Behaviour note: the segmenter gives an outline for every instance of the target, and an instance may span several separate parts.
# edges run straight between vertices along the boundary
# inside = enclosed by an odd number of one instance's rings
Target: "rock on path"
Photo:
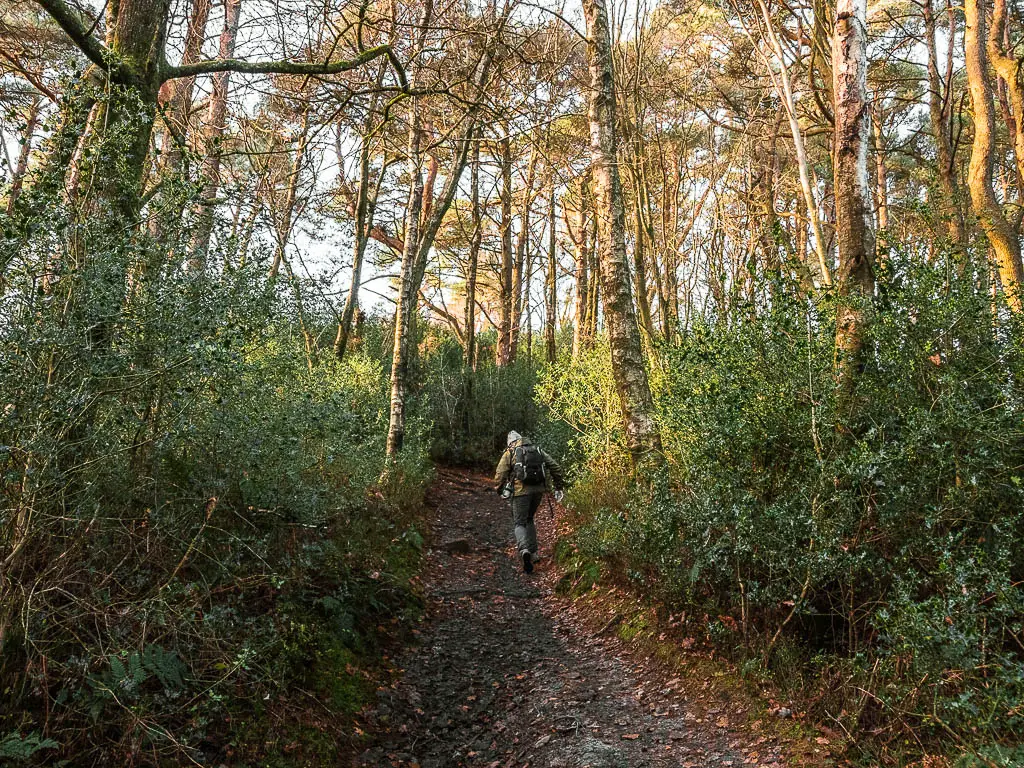
[[[429,609],[417,644],[400,661],[403,672],[392,686],[379,691],[376,706],[364,713],[363,727],[371,744],[354,763],[360,766],[442,768],[473,765],[488,768],[600,768],[756,766],[778,768],[787,764],[780,747],[755,734],[739,732],[729,723],[728,711],[716,718],[689,710],[687,699],[670,684],[650,681],[649,670],[640,670],[618,638],[594,637],[553,589],[558,575],[545,559],[531,577],[522,573],[512,546],[509,506],[488,489],[486,478],[445,471],[435,487],[432,525],[437,548],[428,553],[424,577]],[[538,517],[543,555],[551,544],[546,503]]]

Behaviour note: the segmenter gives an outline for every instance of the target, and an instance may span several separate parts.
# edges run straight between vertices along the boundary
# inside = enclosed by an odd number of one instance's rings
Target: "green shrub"
[[[392,628],[420,610],[412,582],[423,540],[415,518],[430,476],[423,435],[411,429],[402,458],[390,466],[383,457],[388,417],[388,383],[383,363],[363,348],[339,364],[328,355],[311,367],[305,357],[292,303],[268,281],[259,263],[215,275],[170,271],[154,283],[138,282],[108,324],[108,338],[88,341],[109,295],[70,311],[60,296],[102,276],[107,254],[95,240],[89,274],[62,273],[52,293],[39,292],[33,269],[61,239],[41,232],[24,241],[0,294],[0,554],[9,563],[0,576],[0,716],[1,750],[31,762],[68,759],[77,764],[133,761],[140,764],[266,759],[291,741],[290,729],[302,728],[294,698],[310,690],[340,714],[353,711],[373,690],[358,668],[374,664],[380,653],[377,626]],[[111,258],[134,275],[160,252],[145,243]],[[17,735],[41,731],[45,717],[48,739]]]
[[[780,298],[757,311],[756,321],[697,320],[679,345],[661,347],[653,352],[652,380],[668,465],[668,486],[650,482],[629,491],[606,348],[552,369],[537,389],[552,418],[565,422],[583,479],[574,492],[579,550],[613,563],[622,578],[635,578],[666,600],[688,607],[721,646],[758,660],[788,685],[814,687],[816,705],[850,729],[911,730],[945,739],[953,732],[966,743],[1008,739],[1023,726],[1024,664],[1020,634],[1024,618],[1024,442],[1020,329],[1004,317],[996,334],[989,300],[967,284],[949,284],[944,270],[897,259],[874,311],[866,363],[850,402],[836,403],[832,366],[834,323],[829,307]]]
[[[535,402],[534,389],[539,363],[522,354],[516,362],[500,368],[490,359],[480,359],[476,371],[466,371],[463,362],[463,348],[452,335],[432,328],[421,363],[423,377],[417,398],[418,409],[430,423],[432,439],[431,454],[437,460],[464,465],[492,467],[506,444],[506,434],[511,430],[534,435],[539,423],[539,412]]]

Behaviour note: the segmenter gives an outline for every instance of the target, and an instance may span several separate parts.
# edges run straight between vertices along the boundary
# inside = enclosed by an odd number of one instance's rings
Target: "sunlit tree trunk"
[[[886,231],[889,226],[888,188],[887,175],[886,150],[883,132],[883,111],[879,105],[873,110],[872,123],[874,144],[876,217],[878,231]]]
[[[793,140],[801,187],[809,221],[814,237],[814,245],[822,281],[826,286],[833,283],[822,231],[810,164],[796,110],[796,104],[790,83],[790,75],[786,63],[787,59],[774,28],[771,16],[763,0],[758,0],[769,41],[781,71],[776,74],[772,69],[769,60],[764,57],[773,83],[786,111]]]
[[[472,234],[470,240],[466,272],[465,299],[463,311],[463,339],[464,345],[463,368],[462,426],[463,434],[468,436],[471,432],[474,404],[474,373],[476,369],[476,325],[477,319],[476,304],[477,282],[480,250],[482,242],[483,220],[480,199],[480,148],[481,132],[477,130],[471,134],[472,147],[471,158],[470,200],[472,223]]]
[[[1020,290],[1024,274],[1018,237],[1003,213],[992,186],[995,143],[995,125],[992,84],[985,41],[985,11],[984,0],[965,0],[965,63],[974,116],[974,133],[968,178],[968,183],[973,209],[994,252],[1001,282],[1010,307],[1016,312],[1022,308]]]
[[[429,216],[420,227],[420,217],[424,206],[421,144],[422,122],[418,96],[410,99],[410,119],[408,159],[411,183],[405,220],[405,234],[399,279],[399,294],[396,306],[392,360],[389,426],[386,447],[387,457],[394,458],[402,449],[405,436],[405,406],[407,394],[412,318],[418,306],[419,287],[426,269],[429,254],[443,219],[453,202],[469,157],[471,145],[476,145],[478,101],[468,108],[464,117],[465,128],[456,141],[455,152],[447,172],[443,191],[431,204]],[[488,48],[478,65],[475,86],[481,90],[489,81],[494,48]],[[428,2],[419,26],[419,40],[415,48],[422,51],[433,5]],[[507,14],[499,21],[499,29],[507,19]],[[411,82],[415,88],[415,75]]]
[[[1018,179],[1024,179],[1024,86],[1022,86],[1020,64],[1016,58],[1006,51],[1011,50],[1008,38],[1007,13],[1006,0],[993,0],[992,22],[988,37],[987,48],[994,69],[1005,85],[1005,90],[1012,110],[1007,121],[1007,125],[1013,145]]]
[[[586,320],[583,336],[585,345],[591,345],[598,334],[601,297],[601,263],[598,239],[598,221],[594,211],[590,210],[586,222],[585,232],[586,238],[586,252],[588,260],[588,270],[590,277],[588,281]],[[589,202],[594,202],[592,193]]]
[[[431,249],[443,219],[452,204],[469,156],[469,150],[475,132],[476,108],[470,108],[464,133],[458,139],[455,154],[446,173],[444,190],[432,203],[430,216],[420,225],[413,223],[423,206],[422,164],[419,140],[410,140],[410,167],[416,162],[417,172],[412,174],[413,182],[406,219],[406,236],[400,272],[400,289],[396,312],[394,345],[392,358],[391,401],[387,454],[392,457],[401,451],[405,434],[405,403],[408,387],[408,369],[412,340],[412,319],[418,304],[417,299]],[[484,60],[482,81],[486,81],[490,57]],[[411,128],[418,131],[420,121],[414,117]]]
[[[604,296],[604,310],[615,379],[622,409],[624,431],[629,450],[638,464],[650,457],[660,455],[661,445],[638,326],[630,288],[630,273],[625,244],[625,210],[617,162],[615,100],[610,29],[605,0],[584,0],[583,4],[587,25],[587,55],[590,78],[588,100],[595,201],[600,257],[600,275]]]
[[[867,0],[839,0],[832,49],[833,87],[835,116],[834,173],[836,225],[836,236],[839,255],[837,283],[836,373],[842,390],[850,391],[861,360],[869,302],[874,291],[873,263],[875,252],[872,199],[868,171],[868,154],[870,143],[870,115],[867,94]]]

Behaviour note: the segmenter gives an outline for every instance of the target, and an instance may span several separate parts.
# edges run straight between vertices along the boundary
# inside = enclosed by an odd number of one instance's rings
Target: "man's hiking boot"
[[[523,568],[524,572],[528,574],[532,573],[533,569],[533,561],[531,553],[527,550],[523,550],[521,554],[523,564]]]

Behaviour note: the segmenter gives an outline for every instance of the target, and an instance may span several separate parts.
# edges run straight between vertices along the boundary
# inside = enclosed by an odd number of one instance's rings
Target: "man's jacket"
[[[528,438],[524,437],[509,446],[500,459],[495,475],[495,488],[499,491],[509,482],[513,482],[513,496],[518,496],[542,493],[546,490],[545,484],[531,485],[525,484],[515,479],[513,473],[514,455],[517,448],[529,445],[535,445]],[[558,490],[563,487],[563,475],[560,465],[548,454],[540,448],[537,448],[543,460],[547,477],[551,478],[554,489]]]

